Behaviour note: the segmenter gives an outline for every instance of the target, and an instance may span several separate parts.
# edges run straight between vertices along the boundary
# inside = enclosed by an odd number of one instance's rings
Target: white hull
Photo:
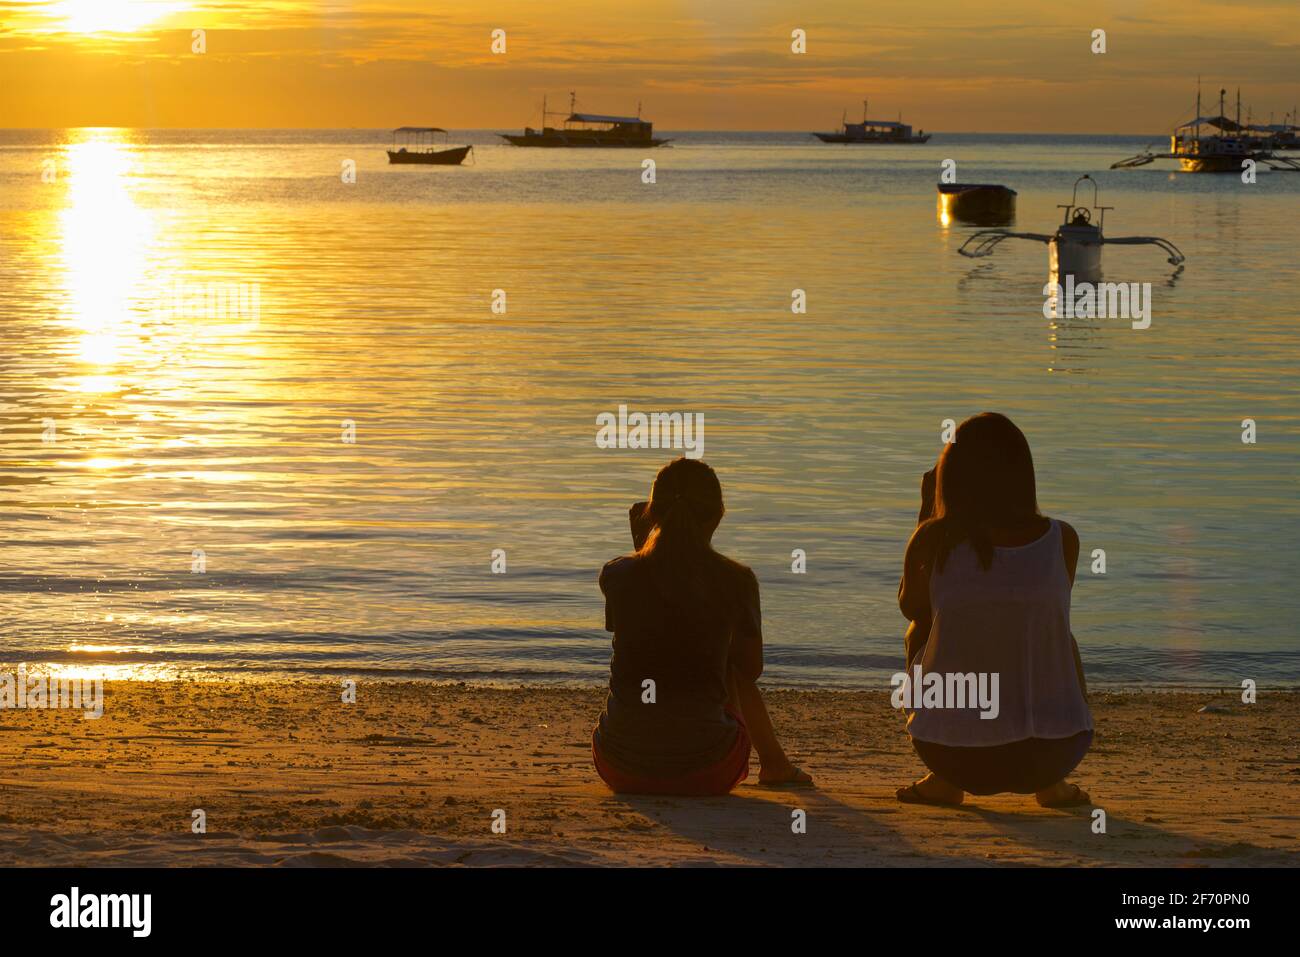
[[[1100,231],[1090,226],[1067,226],[1060,227],[1049,245],[1049,266],[1053,275],[1061,277],[1072,275],[1079,281],[1094,281],[1101,276],[1101,254],[1102,244]]]

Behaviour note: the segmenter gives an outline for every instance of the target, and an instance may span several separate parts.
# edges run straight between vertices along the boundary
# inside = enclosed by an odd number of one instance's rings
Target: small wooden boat
[[[955,220],[976,225],[998,225],[1014,222],[1017,192],[1005,186],[993,184],[938,184],[938,203],[940,220],[945,223]]]
[[[445,144],[448,132],[440,128],[406,126],[393,130],[393,148],[387,151],[390,164],[443,165],[460,165],[472,150],[472,146],[441,148],[435,147],[435,138],[440,134]],[[403,143],[399,148],[399,137]]]

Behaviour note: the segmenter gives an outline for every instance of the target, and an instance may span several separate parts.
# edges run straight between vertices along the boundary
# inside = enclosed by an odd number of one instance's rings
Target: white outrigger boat
[[[987,257],[1005,239],[1025,239],[1046,243],[1049,248],[1050,267],[1053,274],[1058,276],[1073,275],[1082,279],[1101,276],[1101,247],[1106,244],[1127,245],[1156,245],[1169,254],[1168,263],[1179,266],[1186,259],[1172,243],[1161,238],[1140,236],[1111,238],[1103,235],[1104,213],[1114,208],[1098,205],[1098,184],[1086,173],[1075,182],[1071,204],[1057,204],[1064,212],[1063,222],[1054,234],[1013,232],[1006,229],[985,229],[972,234],[957,251],[962,255],[972,258]],[[1094,187],[1093,206],[1077,204],[1078,185],[1086,181]],[[1100,214],[1093,223],[1093,212]]]

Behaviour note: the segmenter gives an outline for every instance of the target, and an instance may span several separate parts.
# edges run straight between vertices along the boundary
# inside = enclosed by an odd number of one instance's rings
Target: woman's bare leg
[[[746,725],[752,743],[759,756],[760,764],[759,782],[769,784],[799,782],[811,782],[811,777],[790,762],[778,740],[761,694],[755,682],[741,676],[733,669],[730,673],[730,703],[741,715]]]
[[[965,792],[931,772],[911,786],[926,799],[945,804],[961,804],[964,800]],[[911,621],[905,634],[905,649],[906,665],[909,672],[918,660],[928,641],[932,621],[928,620],[922,621]],[[900,798],[909,788],[900,788],[896,793]]]
[[[961,789],[941,778],[931,771],[925,777],[914,783],[911,787],[929,801],[955,805],[964,802],[965,792]],[[907,788],[901,788],[896,793],[901,800]]]

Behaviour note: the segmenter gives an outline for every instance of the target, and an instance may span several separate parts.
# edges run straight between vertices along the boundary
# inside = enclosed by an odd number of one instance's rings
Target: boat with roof
[[[1169,152],[1159,153],[1148,149],[1134,156],[1112,164],[1110,169],[1124,169],[1147,165],[1159,159],[1176,159],[1182,172],[1239,173],[1247,161],[1253,161],[1275,171],[1300,171],[1300,163],[1289,157],[1276,156],[1269,141],[1252,132],[1252,128],[1241,122],[1240,90],[1238,91],[1236,118],[1227,117],[1225,109],[1226,88],[1220,90],[1218,114],[1213,116],[1203,116],[1200,90],[1198,85],[1195,118],[1176,127],[1171,136]]]
[[[437,146],[437,138],[441,136],[443,144],[447,139],[447,131],[441,128],[406,126],[393,129],[393,146],[387,153],[390,164],[403,165],[460,165],[472,150],[472,146],[442,147]]]
[[[901,122],[901,113],[898,121],[868,120],[868,100],[863,100],[863,120],[858,123],[848,123],[846,115],[842,118],[841,130],[837,133],[825,133],[817,132],[812,134],[824,143],[855,144],[922,144],[929,141],[931,135],[921,131],[914,133],[912,127]]]
[[[579,148],[652,148],[661,146],[671,140],[653,137],[653,123],[640,118],[640,105],[635,117],[585,113],[576,111],[576,94],[570,92],[570,109],[567,115],[547,110],[545,97],[542,106],[543,125],[540,131],[527,126],[521,134],[498,134],[510,144],[522,147]],[[565,116],[560,127],[547,126],[547,116]]]

